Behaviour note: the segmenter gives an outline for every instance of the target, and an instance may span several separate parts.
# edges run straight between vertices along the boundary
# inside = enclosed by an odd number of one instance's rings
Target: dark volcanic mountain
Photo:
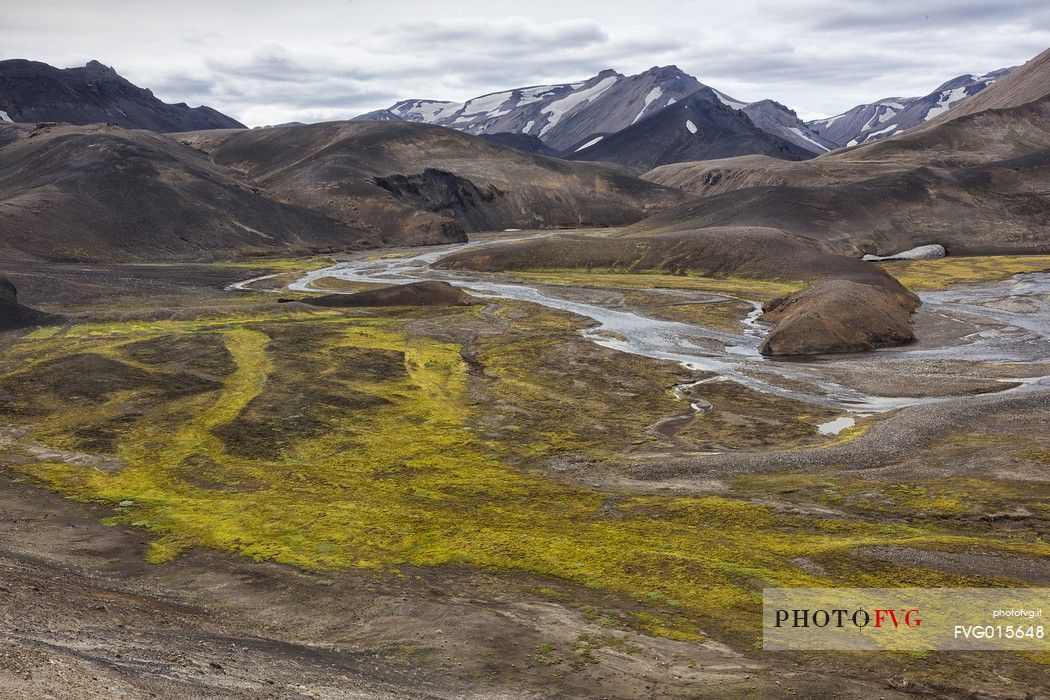
[[[982,75],[963,75],[946,82],[929,94],[921,97],[896,97],[886,98],[873,103],[859,105],[842,114],[824,119],[808,122],[807,126],[819,135],[839,147],[868,143],[895,135],[938,116],[1007,75],[1016,68],[1006,68]]]
[[[308,207],[348,226],[363,229],[389,243],[424,244],[463,241],[465,231],[519,228],[619,225],[640,220],[656,209],[681,201],[679,193],[595,164],[572,163],[533,155],[450,129],[401,121],[348,121],[287,128],[180,133],[179,140],[209,154],[217,164],[231,168],[282,201]]]
[[[195,151],[162,135],[104,125],[81,126],[4,124],[0,126],[0,257],[15,259],[129,261],[199,258],[229,258],[249,253],[291,254],[343,250],[369,242],[367,235],[302,207],[276,202]]]
[[[605,161],[644,171],[662,164],[690,161],[715,159],[757,153],[790,160],[798,160],[812,157],[814,153],[758,129],[744,113],[725,105],[716,93],[709,88],[701,88],[697,92],[614,134],[597,138],[578,147],[572,158],[579,160]]]
[[[390,110],[384,109],[365,113],[353,118],[352,121],[404,121],[404,119]],[[304,125],[301,122],[294,125]],[[284,124],[283,126],[289,126],[293,124]]]
[[[95,123],[112,123],[126,128],[143,129],[161,132],[171,132],[218,128],[245,128],[239,122],[207,106],[192,108],[183,103],[167,104],[156,98],[150,90],[137,87],[117,74],[115,70],[93,60],[81,68],[59,69],[43,63],[19,59],[0,61],[0,120],[20,123],[61,122],[79,125]]]
[[[814,155],[819,155],[835,149],[838,145],[824,138],[799,119],[794,111],[775,101],[766,99],[748,104],[741,109],[760,130],[788,141]]]

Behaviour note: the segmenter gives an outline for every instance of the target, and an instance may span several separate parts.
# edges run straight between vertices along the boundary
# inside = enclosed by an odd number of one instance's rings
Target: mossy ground
[[[908,288],[916,291],[945,289],[954,284],[1005,279],[1015,274],[1050,270],[1050,255],[1004,255],[999,256],[949,257],[933,260],[901,261],[887,261],[879,264]]]
[[[861,570],[844,565],[857,547],[888,544],[919,548],[983,548],[1046,556],[1050,547],[1021,533],[972,533],[935,520],[791,515],[749,499],[753,484],[729,496],[680,497],[615,494],[553,480],[540,470],[543,459],[568,452],[585,459],[611,459],[646,439],[647,425],[684,407],[669,391],[682,378],[682,368],[607,351],[581,341],[572,317],[515,303],[486,308],[334,312],[254,311],[193,320],[90,323],[29,333],[6,350],[0,373],[0,420],[32,427],[32,440],[64,449],[103,450],[123,460],[125,468],[109,473],[61,461],[5,460],[7,466],[79,498],[113,506],[113,521],[153,532],[149,560],[163,563],[189,547],[205,546],[311,569],[362,568],[388,572],[402,566],[464,565],[547,576],[621,596],[641,608],[635,622],[655,634],[690,640],[705,634],[744,644],[754,643],[762,586],[897,585],[903,581],[965,585],[971,578],[906,567]],[[773,420],[771,405],[711,383],[712,401],[732,402],[735,425],[694,426],[704,439],[725,446],[801,441],[815,416]],[[901,492],[900,499],[928,499],[940,510],[955,508],[959,495]],[[824,562],[829,573],[815,574],[794,563],[801,559]],[[447,329],[466,329],[459,341]]]

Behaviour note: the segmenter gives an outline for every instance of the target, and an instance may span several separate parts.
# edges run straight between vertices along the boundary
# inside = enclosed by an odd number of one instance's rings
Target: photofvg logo
[[[875,628],[880,628],[887,624],[895,628],[901,625],[918,628],[922,622],[919,609],[875,609],[871,611],[861,609],[851,610],[842,608],[832,609],[781,609],[775,611],[776,627],[789,626],[795,628],[806,628],[813,627],[822,628],[832,625],[840,628],[849,624],[861,629],[871,625]]]
[[[1050,610],[1050,588],[987,589],[959,589],[771,588],[764,590],[763,611],[763,648],[769,650],[1050,650],[1044,610]]]

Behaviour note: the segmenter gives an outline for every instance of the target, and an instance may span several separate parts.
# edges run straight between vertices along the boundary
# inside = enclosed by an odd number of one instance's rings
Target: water
[[[452,251],[461,251],[502,242],[493,240],[450,246],[431,247],[399,257],[372,259],[360,258],[309,273],[288,286],[295,291],[314,291],[310,285],[319,278],[330,277],[348,281],[393,284],[438,278],[482,298],[504,298],[533,303],[589,318],[596,324],[580,333],[596,344],[622,352],[681,363],[691,369],[715,374],[717,380],[728,380],[760,392],[816,404],[862,416],[917,404],[945,401],[956,397],[888,397],[868,394],[823,378],[814,370],[819,364],[770,360],[759,354],[758,348],[768,328],[757,321],[762,305],[749,299],[755,308],[742,323],[740,333],[728,333],[685,323],[650,318],[631,311],[556,297],[528,284],[493,280],[474,273],[434,269],[431,264]],[[946,358],[1008,363],[1031,362],[1050,358],[1050,275],[1038,273],[1018,276],[1003,282],[964,286],[921,295],[926,308],[948,316],[976,316],[993,325],[960,345],[930,349],[893,351],[894,358]],[[833,421],[820,427],[823,434],[835,434],[852,425],[853,418],[846,418],[852,423]],[[1049,382],[1040,378],[1023,380],[1016,390],[1031,390]]]

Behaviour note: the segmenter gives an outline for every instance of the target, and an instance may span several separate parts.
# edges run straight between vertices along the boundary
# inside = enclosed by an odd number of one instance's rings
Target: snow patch
[[[837,435],[846,429],[854,427],[856,422],[853,417],[845,416],[817,425],[820,435],[832,436]]]
[[[451,116],[464,106],[461,103],[431,100],[417,100],[399,106],[394,110],[398,115],[410,121],[417,121],[425,123],[434,123],[444,118]]]
[[[504,105],[513,94],[509,92],[502,92],[498,93],[494,93],[469,100],[464,104],[459,117],[456,121],[459,122],[466,117],[481,115],[485,115],[489,117],[495,117],[507,114],[510,110],[508,109],[500,111],[500,107]]]
[[[804,133],[799,127],[789,127],[789,130],[809,143],[826,152],[830,150]]]
[[[942,92],[939,97],[938,103],[929,110],[924,118],[924,122],[946,111],[966,97],[966,85],[949,91]]]
[[[11,123],[13,123],[13,121],[9,116],[7,112],[0,110],[0,121]]]
[[[744,103],[729,96],[719,91],[712,88],[712,90],[720,101],[725,105],[738,110],[746,106],[747,103]]]
[[[648,92],[644,99],[644,104],[642,108],[631,123],[633,124],[640,120],[652,103],[662,96],[662,87],[656,86]]]
[[[578,152],[593,146],[603,139],[603,136],[599,136],[589,141],[575,150],[574,152]]]
[[[548,116],[548,120],[537,136],[541,137],[561,120],[571,110],[598,97],[618,82],[619,76],[611,76],[603,79],[588,89],[580,89],[560,99],[550,103],[541,112]]]
[[[828,128],[832,125],[838,120],[846,116],[846,112],[842,114],[837,115],[824,119],[815,121],[814,123],[822,125],[824,128]]]
[[[904,260],[913,260],[936,259],[946,257],[946,251],[944,247],[938,244],[929,244],[920,246],[900,252],[896,254],[887,256],[879,256],[868,254],[863,256],[863,261]]]
[[[528,133],[531,129],[535,123],[535,120],[529,120],[525,125],[523,129],[523,133],[529,134]]]
[[[695,134],[697,133],[697,128],[694,123],[690,120],[686,120],[685,125],[686,128],[690,133]]]
[[[882,129],[865,134],[864,141],[866,142],[874,137],[896,130],[899,130],[897,124],[891,124],[891,125]]]

